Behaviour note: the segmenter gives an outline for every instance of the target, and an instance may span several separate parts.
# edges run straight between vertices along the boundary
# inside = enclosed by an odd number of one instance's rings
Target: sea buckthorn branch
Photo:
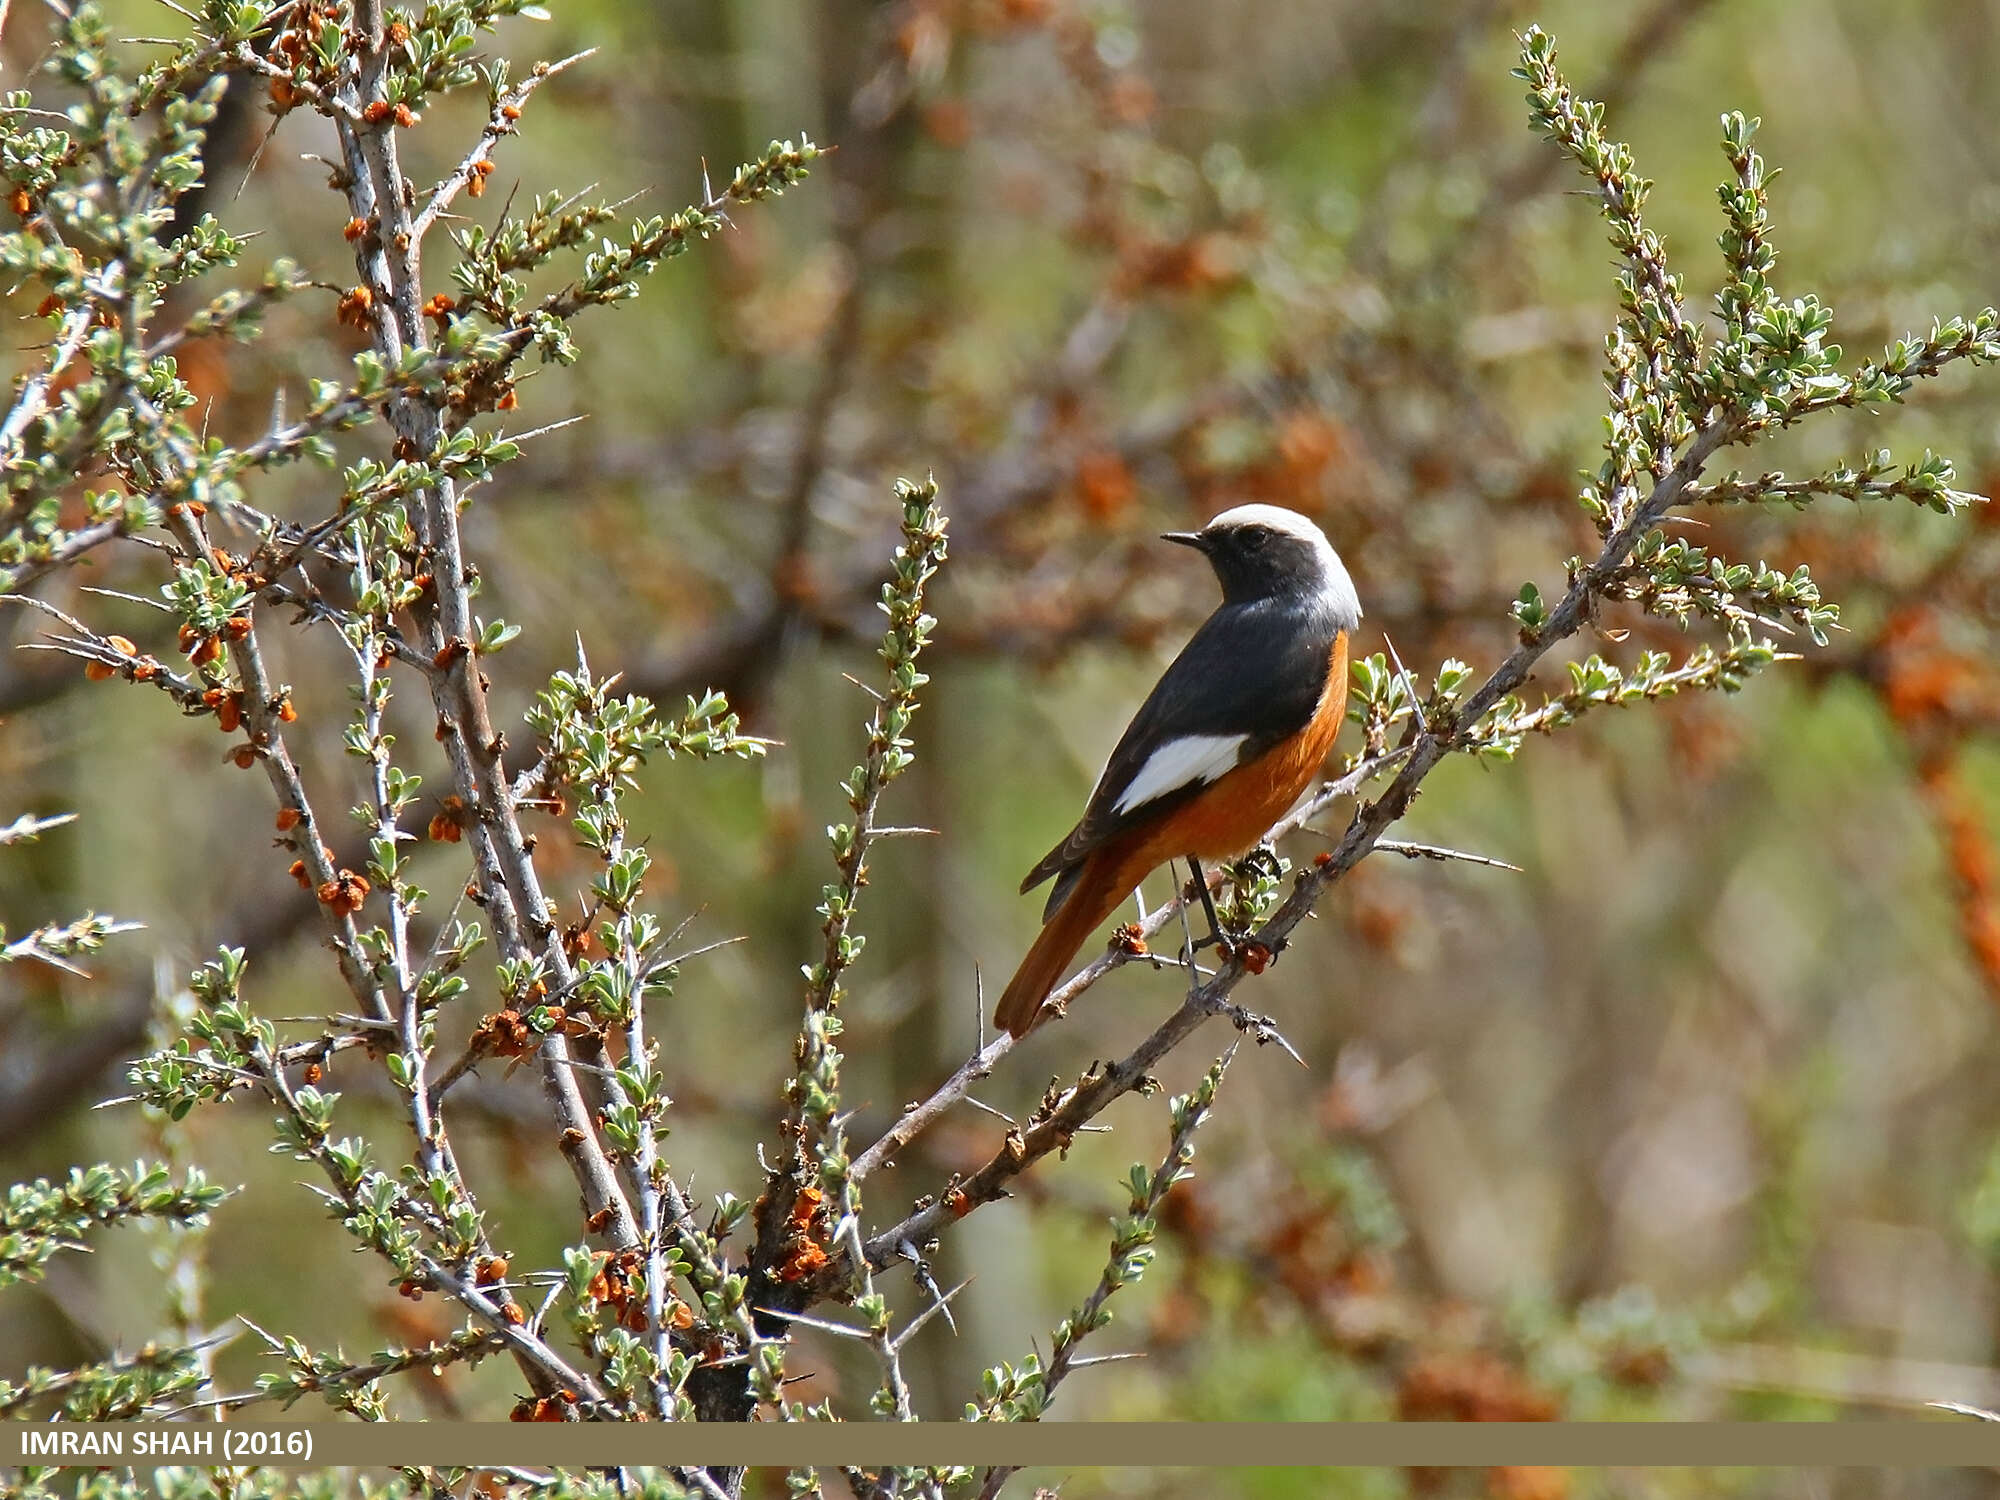
[[[509,85],[505,60],[499,59],[484,71],[491,102],[489,118],[477,141],[458,166],[433,191],[412,225],[412,234],[420,240],[439,217],[448,211],[459,193],[476,181],[482,183],[491,169],[491,153],[502,138],[518,131],[518,121],[528,99],[543,82],[595,54],[593,47],[554,62],[536,64],[525,80]]]
[[[91,912],[67,921],[42,924],[11,940],[4,924],[0,924],[0,964],[32,959],[78,974],[84,972],[73,963],[74,958],[99,950],[107,937],[142,929],[144,925]],[[21,814],[11,823],[0,827],[0,849],[12,844],[36,842],[44,831],[75,821],[76,814],[63,814],[49,817]]]
[[[1750,479],[1734,472],[1722,479],[1689,487],[1687,503],[1720,505],[1786,500],[1802,508],[1818,498],[1844,498],[1855,502],[1903,500],[1946,515],[1983,497],[1955,489],[1956,469],[1950,460],[1927,450],[1921,460],[1898,467],[1887,449],[1876,450],[1858,465],[1840,465],[1806,479],[1789,479],[1780,471],[1767,471]]]
[[[129,1356],[88,1363],[64,1372],[30,1365],[19,1384],[0,1379],[0,1418],[23,1420],[42,1403],[59,1398],[56,1414],[69,1421],[116,1421],[156,1412],[162,1404],[200,1388],[207,1378],[198,1348],[147,1344]]]
[[[1057,1386],[1082,1363],[1077,1354],[1083,1340],[1113,1321],[1109,1301],[1120,1290],[1141,1281],[1154,1258],[1153,1243],[1159,1231],[1159,1213],[1168,1191],[1193,1176],[1194,1137],[1210,1114],[1219,1084],[1235,1054],[1236,1043],[1212,1064],[1193,1091],[1169,1100],[1170,1138],[1167,1153],[1155,1171],[1135,1162],[1128,1175],[1129,1200],[1125,1215],[1114,1220],[1109,1257],[1096,1285],[1077,1308],[1055,1328],[1046,1365],[1036,1353],[1013,1365],[1004,1363],[984,1372],[980,1400],[967,1404],[966,1420],[1039,1421],[1047,1411]],[[980,1486],[980,1500],[995,1500],[1016,1467],[1001,1465],[988,1468]]]
[[[169,506],[167,522],[181,546],[174,582],[162,591],[181,613],[181,638],[204,685],[203,703],[212,707],[225,734],[241,729],[245,739],[232,753],[239,768],[261,765],[278,801],[285,839],[298,857],[295,875],[314,892],[331,936],[342,975],[365,1014],[376,1020],[390,1020],[393,1010],[362,949],[355,917],[370,887],[354,872],[336,866],[281,727],[297,715],[288,692],[271,682],[256,633],[254,590],[237,565],[208,541],[204,507],[197,501]],[[178,457],[178,440],[170,438],[166,451]]]
[[[237,262],[244,244],[205,215],[170,244],[157,237],[164,213],[202,180],[201,147],[234,52],[289,8],[252,3],[214,8],[167,60],[131,77],[116,64],[105,18],[90,4],[63,11],[47,69],[80,94],[80,102],[60,117],[35,109],[26,90],[0,99],[0,168],[14,187],[9,200],[22,228],[0,236],[0,260],[17,282],[41,285],[48,293],[37,313],[59,328],[49,358],[24,380],[0,425],[0,589],[13,589],[157,518],[146,473],[158,435],[130,399],[141,396],[172,413],[194,402],[165,351],[192,335],[251,336],[264,306],[303,287],[294,269],[281,260],[256,290],[224,293],[149,347],[146,332],[172,285]],[[67,527],[47,497],[99,467],[128,481],[132,497],[108,489],[87,495],[82,526]],[[50,392],[79,358],[86,367],[54,403]],[[30,122],[61,118],[60,129]]]
[[[477,891],[508,962],[540,964],[560,991],[576,982],[518,822],[504,757],[505,740],[491,726],[479,656],[487,641],[469,610],[474,578],[462,553],[455,483],[448,474],[417,488],[412,512],[419,551],[433,580],[431,593],[411,605],[421,644],[438,667],[428,680],[455,789],[467,809]],[[342,68],[341,96],[357,107],[360,119],[335,113],[345,167],[337,184],[348,196],[368,321],[377,354],[387,363],[430,345],[426,316],[439,314],[448,340],[468,343],[471,327],[422,296],[421,251],[435,212],[418,216],[400,168],[396,135],[414,98],[389,69],[390,39],[379,0],[361,0],[355,11],[360,55]],[[543,1075],[565,1154],[583,1190],[587,1216],[619,1251],[635,1246],[642,1233],[594,1130],[592,1112],[576,1079],[569,1040],[556,1028],[542,1041]],[[585,278],[543,310],[535,327],[549,334],[582,307],[635,294],[638,277],[723,222],[717,212],[637,227],[627,249],[589,257]],[[770,196],[803,177],[815,149],[809,143],[739,171],[723,199],[743,203]],[[444,402],[406,399],[392,402],[389,415],[402,443],[417,454],[437,453],[448,443]],[[504,351],[488,359],[487,374],[467,377],[453,398],[478,405],[511,404],[496,376],[530,340],[518,325]],[[491,121],[464,169],[466,184],[479,182],[499,135]],[[520,105],[494,74],[492,118],[507,126]],[[425,87],[470,81],[469,72],[425,77]],[[544,346],[544,354],[569,351],[566,334]],[[449,200],[450,179],[432,201],[439,212]],[[555,70],[545,67],[531,80],[537,85]]]
[[[559,251],[588,245],[591,230],[617,216],[614,206],[596,205],[573,211],[558,194],[539,200],[525,225],[504,222],[490,235],[476,226],[454,236],[462,257],[452,273],[470,307],[495,325],[505,351],[465,385],[467,406],[506,402],[511,365],[532,347],[544,360],[567,366],[579,356],[568,326],[586,308],[613,305],[637,294],[641,280],[663,264],[728,226],[728,208],[763,202],[805,179],[823,149],[804,137],[770,142],[761,156],[740,166],[722,190],[709,189],[698,204],[629,225],[623,245],[607,240],[585,256],[582,276],[526,306],[526,287],[519,273],[543,264]]]
[[[48,1261],[61,1251],[83,1248],[83,1236],[95,1229],[146,1218],[198,1225],[229,1195],[226,1189],[208,1182],[198,1169],[190,1168],[177,1184],[163,1165],[140,1163],[128,1172],[103,1165],[74,1169],[60,1186],[45,1179],[12,1185],[0,1199],[0,1287],[41,1278]]]
[[[47,816],[25,813],[16,817],[13,822],[0,826],[0,847],[37,842],[42,834],[53,828],[64,826],[75,821],[78,816],[72,812]]]
[[[754,1344],[756,1337],[740,1294],[716,1259],[714,1241],[694,1226],[691,1207],[658,1150],[668,1099],[646,1028],[646,1002],[670,996],[680,960],[668,952],[680,932],[666,933],[656,918],[637,909],[651,858],[644,846],[630,842],[620,799],[651,755],[758,758],[769,742],[742,733],[720,694],[689,700],[679,721],[662,721],[651,701],[636,695],[612,696],[618,678],[594,678],[580,648],[576,670],[556,674],[527,719],[542,736],[539,776],[552,792],[574,791],[580,799],[573,825],[579,843],[602,863],[586,912],[564,937],[580,954],[593,932],[606,958],[581,960],[574,989],[552,997],[624,1032],[624,1064],[607,1070],[602,1129],[617,1152],[640,1215],[640,1248],[613,1255],[585,1289],[616,1279],[622,1284],[614,1301],[628,1328],[643,1335],[649,1348],[636,1354],[608,1336],[604,1355],[635,1365],[651,1389],[655,1414],[666,1421],[690,1414],[680,1391],[692,1362],[671,1349],[676,1333],[691,1326],[692,1312],[670,1295],[674,1271],[684,1275],[704,1311]],[[642,1319],[632,1328],[635,1307],[627,1256],[638,1256],[644,1288]]]
[[[449,1365],[472,1365],[507,1348],[507,1339],[494,1330],[471,1326],[420,1346],[384,1349],[366,1364],[349,1362],[340,1351],[318,1354],[292,1335],[275,1335],[250,1324],[272,1353],[283,1360],[284,1368],[258,1376],[255,1391],[206,1398],[165,1414],[170,1417],[217,1409],[233,1412],[272,1400],[287,1410],[305,1395],[317,1395],[333,1408],[372,1421],[388,1420],[390,1414],[378,1386],[392,1376],[420,1370],[437,1377]]]
[[[629,702],[607,731],[587,737],[588,750],[603,745],[603,753],[580,780],[589,801],[577,820],[582,843],[596,848],[605,866],[592,891],[597,902],[613,913],[602,941],[611,961],[603,973],[608,1003],[597,1007],[610,1025],[619,1021],[618,1000],[623,1002],[626,1059],[609,1084],[612,1100],[604,1114],[606,1134],[622,1147],[630,1190],[639,1207],[645,1288],[643,1335],[652,1361],[643,1373],[651,1389],[654,1414],[664,1421],[683,1416],[685,1371],[672,1378],[667,1281],[669,1270],[661,1201],[667,1167],[659,1158],[657,1123],[670,1103],[645,1033],[645,953],[658,933],[657,923],[636,917],[633,908],[651,860],[643,846],[627,847],[627,827],[619,806],[621,784],[644,753],[638,739],[627,749],[616,730],[638,720],[642,736],[645,712]],[[583,722],[602,722],[607,705],[604,692],[593,684],[579,649],[577,716]]]
[[[828,1264],[828,1248],[837,1233],[851,1238],[860,1213],[860,1198],[839,1106],[842,979],[863,949],[863,939],[853,931],[854,913],[872,845],[885,833],[877,824],[878,805],[885,788],[914,762],[908,732],[917,708],[918,690],[929,681],[917,664],[937,622],[925,612],[927,588],[947,555],[946,522],[935,481],[896,483],[903,539],[893,558],[894,577],[881,587],[879,606],[889,623],[879,649],[888,679],[867,725],[867,751],[843,783],[851,821],[827,829],[839,879],[824,886],[818,912],[822,919],[823,953],[808,969],[805,1014],[794,1049],[795,1073],[787,1083],[778,1159],[759,1199],[750,1274],[757,1307],[782,1312],[794,1310],[794,1292]],[[886,1308],[873,1293],[868,1269],[855,1264],[854,1294],[870,1302],[877,1334],[886,1338]],[[900,1376],[891,1351],[884,1366],[892,1413],[901,1414]]]
[[[549,1344],[479,1254],[483,1231],[477,1211],[443,1172],[420,1171],[421,1196],[371,1164],[372,1148],[361,1137],[332,1138],[333,1114],[340,1095],[322,1091],[314,1081],[292,1084],[271,1021],[255,1016],[240,996],[245,964],[241,950],[224,950],[193,977],[192,987],[200,1006],[192,1024],[214,1051],[204,1065],[243,1076],[279,1108],[272,1150],[318,1166],[329,1186],[319,1190],[347,1231],[392,1267],[406,1295],[434,1291],[452,1298],[500,1337],[540,1393],[572,1390],[593,1410],[607,1401],[601,1388],[571,1367]],[[168,1093],[148,1101],[184,1113],[187,1096]],[[135,1081],[145,1081],[145,1063],[134,1067]],[[318,1072],[309,1065],[305,1077],[316,1081]]]
[[[423,299],[421,241],[461,191],[479,197],[496,147],[535,88],[577,59],[540,67],[519,86],[490,69],[488,126],[420,214],[399,166],[398,138],[429,93],[478,81],[467,52],[474,32],[531,6],[440,1],[413,18],[361,0],[345,25],[342,5],[212,6],[167,72],[151,72],[136,94],[123,85],[101,17],[87,4],[66,20],[55,64],[92,102],[67,132],[42,132],[24,95],[0,101],[5,164],[23,229],[0,245],[9,268],[50,283],[59,341],[5,415],[0,588],[16,587],[116,536],[166,520],[176,574],[166,593],[192,664],[184,675],[75,620],[56,646],[84,659],[91,674],[148,681],[247,740],[231,754],[243,766],[262,759],[280,797],[279,826],[300,853],[293,872],[318,898],[363,1016],[304,1049],[201,1018],[199,1052],[184,1042],[134,1068],[135,1080],[173,1114],[255,1084],[287,1105],[287,1139],[308,1143],[331,1115],[316,1080],[334,1051],[393,1035],[388,1071],[409,1095],[421,1196],[375,1177],[366,1214],[346,1192],[346,1216],[389,1252],[409,1249],[395,1224],[418,1236],[412,1285],[447,1290],[482,1317],[518,1326],[519,1310],[482,1279],[496,1263],[426,1081],[434,1006],[465,987],[456,972],[476,939],[449,938],[420,959],[411,936],[422,893],[408,883],[398,821],[418,782],[393,764],[383,722],[391,661],[415,666],[432,695],[479,897],[497,934],[503,974],[573,992],[580,974],[561,945],[509,796],[504,739],[491,726],[483,666],[517,631],[471,613],[477,573],[465,560],[456,522],[467,489],[518,453],[518,442],[465,428],[471,414],[515,403],[491,377],[532,343],[521,328],[482,334],[444,298]],[[230,68],[267,76],[275,112],[309,104],[335,123],[345,164],[334,171],[363,281],[340,300],[339,317],[371,335],[349,383],[316,383],[305,417],[240,447],[196,437],[180,416],[195,405],[170,356],[191,337],[254,335],[262,309],[308,284],[283,261],[255,289],[217,295],[174,330],[147,332],[154,288],[234,261],[242,246],[207,219],[160,255],[139,220],[200,178],[200,134]],[[366,875],[334,865],[279,728],[295,711],[264,665],[257,603],[296,606],[301,624],[333,624],[355,655],[363,703],[346,742],[369,765],[362,817],[374,836]],[[583,307],[624,300],[648,270],[725,225],[727,206],[765,200],[804,177],[819,148],[779,143],[696,209],[636,227],[628,247],[587,257],[582,278],[557,294],[532,331],[542,335]],[[744,1360],[758,1355],[739,1275],[726,1270],[644,1126],[649,1149],[619,1153],[652,1208],[646,1252],[656,1360],[678,1303],[664,1300],[672,1270],[681,1265],[705,1310],[738,1330]],[[606,1116],[592,1119],[559,1025],[542,1042],[544,1076],[594,1230],[624,1248],[641,1238],[597,1134],[658,1091],[637,1011],[626,1034],[634,1057],[605,1090]],[[380,412],[395,430],[394,463],[351,465],[334,515],[302,527],[251,508],[241,486],[251,472],[335,454],[328,440]],[[668,730],[669,749],[738,754],[761,750],[714,698]],[[48,494],[94,453],[131,493],[92,498],[83,528],[59,531]],[[544,1400],[581,1392],[582,1411],[602,1410],[602,1396],[512,1334],[503,1334]],[[618,947],[638,990],[664,990],[673,966],[650,953],[628,904]],[[286,575],[321,558],[355,573],[361,607],[344,611]],[[174,78],[196,95],[166,102],[162,132],[140,140],[120,112]],[[104,160],[134,186],[113,206],[63,183]],[[251,557],[234,559],[209,537],[210,513],[258,534]],[[372,891],[388,912],[382,929],[355,923]],[[88,360],[92,376],[53,401],[65,372]],[[609,216],[563,214],[550,238],[582,244],[566,225]],[[310,1082],[292,1090],[284,1068],[305,1068]],[[532,244],[509,272],[547,258]],[[338,1174],[350,1164],[307,1151]]]
[[[435,1008],[467,988],[464,981],[434,966],[412,960],[411,927],[426,893],[407,881],[400,844],[416,837],[398,826],[400,817],[416,799],[423,780],[393,763],[394,738],[382,728],[392,689],[383,668],[390,659],[386,635],[398,596],[370,574],[370,556],[396,560],[393,548],[358,546],[355,585],[361,614],[342,634],[354,658],[359,694],[357,714],[344,739],[348,752],[368,763],[368,799],[353,811],[371,830],[369,870],[389,907],[389,927],[361,934],[372,975],[386,983],[397,1045],[387,1058],[391,1081],[406,1095],[416,1141],[416,1160],[438,1213],[460,1225],[454,1268],[461,1275],[469,1266],[478,1284],[490,1284],[507,1259],[496,1254],[447,1135],[441,1105],[427,1090],[428,1061],[435,1044]],[[451,943],[454,958],[468,950],[467,938]],[[377,533],[396,526],[394,515],[384,517]]]

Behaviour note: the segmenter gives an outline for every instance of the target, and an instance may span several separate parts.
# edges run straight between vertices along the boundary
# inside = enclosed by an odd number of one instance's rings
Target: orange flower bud
[[[365,878],[343,867],[334,879],[321,884],[316,891],[318,900],[339,915],[351,915],[360,910],[371,888],[370,882]]]

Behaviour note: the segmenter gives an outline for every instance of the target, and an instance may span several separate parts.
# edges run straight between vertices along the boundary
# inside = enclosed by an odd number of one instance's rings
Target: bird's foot
[[[1217,951],[1218,957],[1225,961],[1240,954],[1245,947],[1250,944],[1250,936],[1247,930],[1240,931],[1224,926],[1195,941],[1192,947],[1196,952],[1213,946]]]

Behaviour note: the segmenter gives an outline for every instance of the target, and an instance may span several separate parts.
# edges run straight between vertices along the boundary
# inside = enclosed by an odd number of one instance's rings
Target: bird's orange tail
[[[1027,1034],[1037,1020],[1043,1002],[1086,939],[1127,897],[1135,880],[1116,847],[1103,849],[1089,859],[1068,896],[1031,945],[997,1005],[994,1023],[1018,1038]]]

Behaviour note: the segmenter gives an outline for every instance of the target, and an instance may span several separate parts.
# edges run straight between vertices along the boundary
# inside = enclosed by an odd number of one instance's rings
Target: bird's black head
[[[1291,597],[1324,603],[1339,616],[1342,628],[1353,628],[1360,620],[1359,604],[1344,565],[1320,529],[1304,516],[1279,507],[1257,504],[1240,506],[1219,514],[1199,531],[1164,533],[1165,539],[1196,548],[1208,556],[1228,603],[1244,603],[1263,598]]]

